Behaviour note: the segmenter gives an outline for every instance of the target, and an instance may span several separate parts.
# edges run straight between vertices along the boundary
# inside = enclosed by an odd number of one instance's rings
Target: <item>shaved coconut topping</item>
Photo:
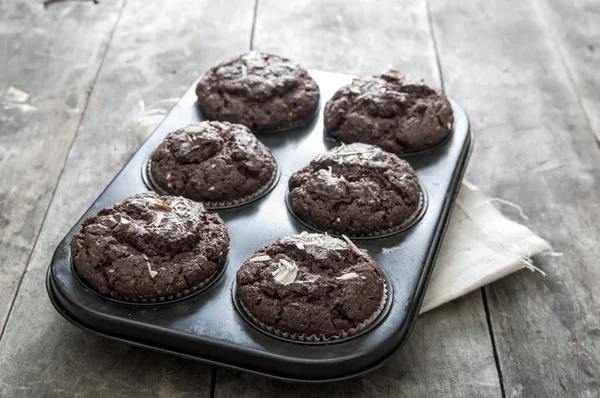
[[[364,144],[358,143],[348,145],[342,145],[331,150],[331,153],[342,157],[356,155],[371,155],[382,152],[381,148],[371,145]]]
[[[328,169],[320,169],[318,172],[317,178],[323,181],[328,185],[335,185],[339,183],[339,182],[343,182],[346,181],[344,177],[343,176],[337,177],[333,175],[331,166],[329,166]]]
[[[360,256],[362,256],[364,253],[349,239],[346,235],[342,235],[343,238],[348,244],[353,251]]]
[[[304,244],[301,242],[297,242],[296,245],[297,248],[301,250],[304,250],[305,248]]]
[[[159,273],[156,271],[152,270],[149,262],[147,260],[147,267],[149,271],[151,278],[153,278]]]
[[[359,278],[359,276],[358,274],[354,272],[349,272],[351,273],[347,273],[339,277],[336,277],[337,280],[350,280]]]
[[[347,248],[348,246],[345,242],[337,238],[331,236],[327,234],[310,233],[306,232],[302,232],[301,234],[290,237],[293,241],[299,241],[305,246],[321,248],[331,250],[342,250]]]
[[[120,221],[120,223],[124,225],[128,225],[132,223],[127,219],[123,217],[122,217]]]
[[[251,68],[261,69],[266,67],[267,63],[264,61],[262,56],[256,51],[251,51],[250,53],[246,54],[243,56],[241,58],[243,62],[248,68],[253,69]]]
[[[202,133],[206,130],[205,129],[203,126],[196,124],[192,124],[187,126],[183,129],[185,133],[192,134]]]
[[[156,218],[150,224],[150,225],[155,227],[159,227],[162,221],[165,217],[164,213],[158,213]]]
[[[280,259],[278,264],[278,268],[274,271],[272,273],[274,280],[278,283],[286,286],[294,282],[296,278],[298,270],[298,266],[284,259]]]
[[[267,261],[271,259],[271,257],[267,255],[262,255],[260,256],[254,257],[249,260],[251,262],[262,262]]]

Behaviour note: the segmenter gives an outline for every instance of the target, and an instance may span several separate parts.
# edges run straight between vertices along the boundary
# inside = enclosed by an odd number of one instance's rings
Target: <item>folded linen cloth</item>
[[[461,187],[445,237],[420,312],[423,313],[523,268],[536,270],[531,261],[531,257],[539,253],[552,251],[549,243],[536,235],[528,228],[504,217],[485,195],[475,186],[465,181]]]

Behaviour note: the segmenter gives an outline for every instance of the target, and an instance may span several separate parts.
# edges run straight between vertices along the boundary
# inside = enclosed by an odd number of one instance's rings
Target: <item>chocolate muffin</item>
[[[270,150],[264,145],[243,125],[224,122],[200,122],[183,128],[169,134],[152,155],[149,166],[152,183],[162,193],[178,195],[203,203],[208,206],[219,206],[246,202],[258,196],[264,192],[275,177],[276,165]]]
[[[379,234],[403,227],[416,217],[422,205],[422,195],[418,179],[410,165],[393,154],[385,152],[378,147],[366,144],[356,143],[337,147],[326,153],[319,155],[305,167],[293,174],[289,180],[290,205],[294,213],[304,221],[318,229],[355,236],[366,236]]]
[[[196,89],[199,106],[208,119],[241,123],[256,131],[277,130],[305,124],[316,112],[319,102],[319,87],[306,70],[288,59],[273,55],[253,51],[249,53],[220,64],[209,70],[199,82]]]
[[[380,268],[366,252],[358,249],[349,239],[343,240],[326,235],[303,233],[299,235],[284,237],[272,244],[256,251],[237,271],[237,290],[239,301],[246,313],[262,328],[279,336],[304,341],[320,341],[345,337],[363,329],[379,315],[383,308],[386,297],[386,289]]]
[[[201,204],[180,197],[160,196],[155,193],[142,193],[134,196],[122,202],[105,208],[84,220],[78,233],[73,236],[70,246],[73,265],[78,276],[100,294],[121,300],[139,302],[170,300],[188,295],[196,291],[215,276],[225,261],[229,248],[229,236],[221,218],[215,214],[209,214]]]
[[[447,98],[424,84],[406,77],[396,71],[392,70],[381,75],[356,78],[348,85],[341,87],[325,105],[324,123],[332,136],[345,143],[361,142],[376,145],[389,152],[403,154],[421,151],[432,147],[440,143],[450,134],[453,121],[453,111]]]

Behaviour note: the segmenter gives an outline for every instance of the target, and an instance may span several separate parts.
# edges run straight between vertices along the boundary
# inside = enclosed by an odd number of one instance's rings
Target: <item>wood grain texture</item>
[[[598,65],[600,65],[600,3],[596,0],[537,0],[533,3],[546,22],[545,27],[553,37],[568,70],[569,76],[576,89],[579,99],[598,141],[600,142],[600,80],[598,76]]]
[[[484,313],[478,307],[482,300],[480,291],[476,291],[455,301],[442,306],[419,317],[413,334],[403,350],[393,355],[390,361],[380,368],[359,378],[335,383],[308,385],[297,385],[275,381],[245,373],[218,369],[215,392],[215,398],[244,396],[248,398],[287,397],[381,397],[501,397],[495,364],[490,348],[483,344],[483,338],[473,331],[481,330],[486,321]]]
[[[440,83],[435,54],[428,23],[426,3],[418,0],[402,2],[382,1],[375,8],[370,1],[303,1],[290,8],[284,3],[273,0],[261,0],[259,4],[253,43],[255,48],[263,51],[279,53],[294,59],[306,67],[355,74],[371,74],[380,72],[392,65],[399,69],[423,78],[432,85],[440,87]],[[220,398],[244,395],[255,397],[304,396],[326,395],[332,397],[363,396],[371,397],[398,396],[501,396],[500,387],[480,292],[476,292],[454,303],[444,306],[421,318],[405,348],[394,356],[387,365],[357,380],[330,385],[298,386],[270,381],[262,378],[218,368],[215,396]]]
[[[65,234],[137,149],[147,130],[173,103],[168,98],[178,98],[195,78],[217,61],[248,49],[252,22],[254,2],[243,0],[176,0],[165,2],[149,2],[142,0],[129,0],[124,9],[111,46],[106,56],[86,112],[49,210],[0,345],[0,396],[21,397],[63,396],[162,397],[210,395],[211,367],[106,341],[71,326],[54,311],[46,296],[44,278],[53,250]],[[71,41],[63,39],[62,45],[70,49]],[[69,3],[58,3],[51,6],[57,8]]]
[[[565,255],[560,258],[539,258],[537,265],[549,275],[544,278],[537,273],[522,272],[508,277],[486,288],[492,327],[499,358],[506,397],[596,397],[600,395],[600,271],[598,267],[600,231],[600,170],[598,164],[600,153],[576,92],[550,32],[531,1],[508,0],[504,2],[431,0],[435,35],[438,41],[445,85],[448,93],[466,107],[477,135],[477,143],[468,178],[480,186],[486,194],[518,203],[528,216],[532,229],[539,232]]]
[[[2,331],[59,177],[88,99],[88,95],[118,16],[122,0],[107,1],[96,7],[92,4],[72,3],[46,10],[40,2],[6,0],[0,3],[0,173],[2,180],[0,187],[0,336]]]

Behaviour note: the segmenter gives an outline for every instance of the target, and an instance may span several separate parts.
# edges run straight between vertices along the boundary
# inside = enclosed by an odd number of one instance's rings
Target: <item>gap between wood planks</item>
[[[505,388],[499,358],[499,354],[496,345],[492,325],[490,312],[484,286],[480,290],[489,334],[496,367],[498,380],[500,387],[502,398],[506,398]],[[431,37],[433,44],[436,62],[438,70],[441,88],[445,95],[445,87],[443,71],[441,63],[438,45],[430,2],[430,0],[425,0],[428,22],[429,24]]]
[[[111,44],[116,30],[124,10],[127,0],[124,0],[116,20],[109,34],[109,38],[102,52],[102,55],[93,79],[87,93],[83,109],[80,116],[75,133],[71,142],[65,158],[55,186],[38,229],[32,248],[27,258],[26,264],[17,282],[17,287],[10,303],[5,322],[1,325],[0,332],[0,341],[3,336],[11,316],[15,302],[19,294],[22,282],[27,271],[32,257],[38,242],[42,228],[44,224],[55,195],[57,188],[63,174],[72,146],[76,139],[88,107],[89,101],[103,65],[106,55]],[[45,7],[48,4],[44,3]]]

